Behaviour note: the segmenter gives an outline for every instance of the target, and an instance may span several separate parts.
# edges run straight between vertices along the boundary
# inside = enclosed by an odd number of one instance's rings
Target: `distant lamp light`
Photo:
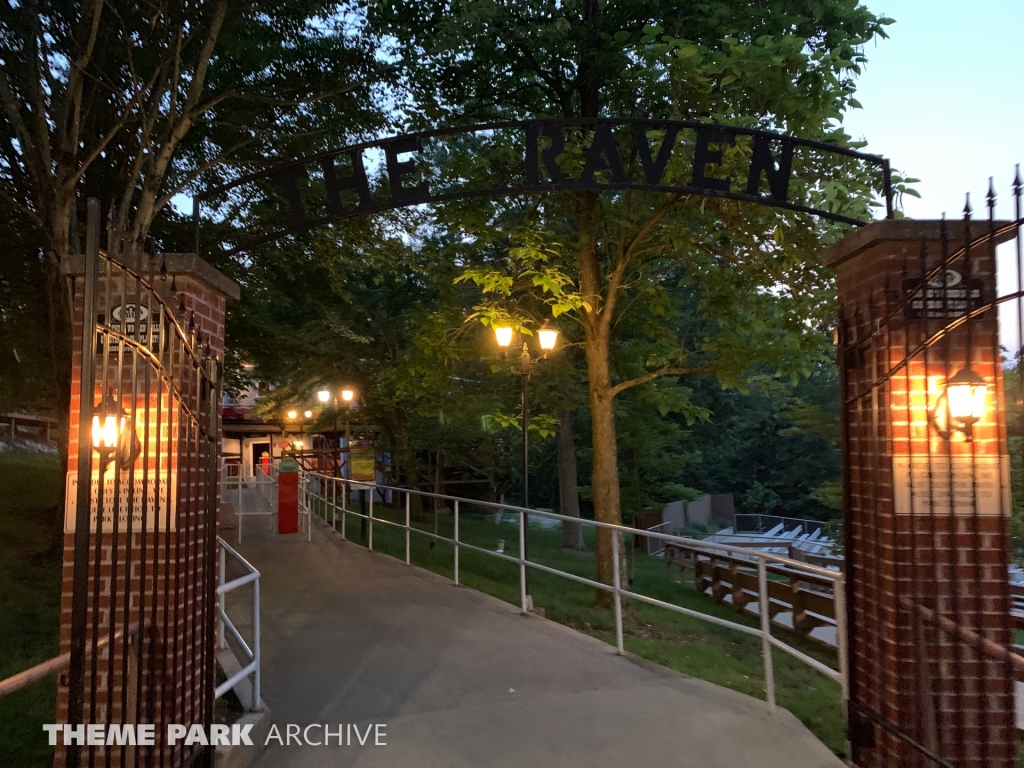
[[[355,394],[353,390],[349,388],[344,388],[341,393],[343,401],[347,402],[351,402],[354,398]]]
[[[104,465],[116,459],[119,469],[130,470],[141,450],[141,444],[134,430],[128,426],[129,416],[115,401],[109,393],[102,401],[96,404],[92,422],[92,441],[94,449],[98,452]]]
[[[513,336],[513,328],[510,326],[496,326],[494,329],[497,343],[499,347],[506,348],[510,346]]]
[[[296,440],[293,445],[296,450],[303,450],[304,446],[304,444],[302,440]]]
[[[553,350],[558,340],[559,332],[555,329],[548,327],[546,325],[538,331],[538,335],[541,348],[545,351],[549,351]]]
[[[936,403],[934,409],[930,414],[933,425],[940,436],[947,439],[951,437],[954,431],[961,431],[969,443],[973,438],[973,428],[981,419],[984,412],[987,393],[987,385],[984,379],[968,366],[955,374],[946,381],[945,389]]]
[[[287,418],[290,420],[295,420],[297,417],[297,411],[293,410],[289,410],[287,413]]]
[[[324,390],[320,390],[317,394],[319,402],[325,404],[329,401],[330,397],[330,392],[325,389]]]
[[[304,417],[307,419],[312,418],[313,414],[314,413],[310,410],[306,410],[304,413]]]

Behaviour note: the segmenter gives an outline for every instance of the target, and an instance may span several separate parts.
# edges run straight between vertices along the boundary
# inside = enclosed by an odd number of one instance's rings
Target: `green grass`
[[[9,449],[0,454],[0,680],[57,655],[59,626],[62,520],[56,506],[62,477],[56,456]],[[55,719],[55,675],[0,700],[0,765],[27,768],[51,766],[54,751],[48,746],[41,725]]]
[[[763,659],[760,638],[633,600],[624,617],[624,642],[626,650],[656,663],[760,699],[765,699]],[[798,717],[828,747],[841,756],[846,746],[839,685],[778,649],[773,651],[777,702]],[[614,644],[614,619],[611,611],[594,608],[595,589],[564,578],[532,570],[529,574],[530,591],[536,606],[544,608],[547,617]],[[749,626],[758,626],[758,618],[736,612],[695,591],[689,578],[683,585],[667,580],[664,561],[638,553],[633,566],[633,592]],[[460,554],[460,582],[513,604],[519,605],[518,565],[464,549]],[[529,554],[532,561],[596,580],[596,565],[593,555],[563,551],[561,530],[530,528]],[[505,541],[505,553],[518,558],[518,524],[513,522],[497,524],[483,519],[483,509],[464,508],[460,520],[460,541],[494,551],[500,538]],[[412,563],[451,578],[453,574],[453,546],[443,541],[430,546],[430,538],[413,533],[411,537]],[[836,650],[778,627],[772,629],[789,644],[836,669],[838,663]],[[404,530],[375,522],[373,548],[404,560]],[[374,505],[374,516],[404,523],[404,511]],[[451,512],[438,515],[438,533],[451,538],[454,526]],[[359,519],[351,516],[347,522],[347,538],[359,542]],[[426,512],[414,528],[433,531],[433,513]],[[584,528],[584,538],[592,552],[594,528]]]

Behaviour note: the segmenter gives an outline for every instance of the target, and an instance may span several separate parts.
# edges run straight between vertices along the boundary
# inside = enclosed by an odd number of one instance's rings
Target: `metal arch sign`
[[[494,197],[566,191],[633,190],[719,197],[769,205],[858,226],[869,223],[819,206],[825,198],[822,181],[835,174],[838,164],[877,176],[873,185],[885,199],[888,217],[892,215],[892,183],[888,159],[808,139],[756,129],[690,121],[619,118],[590,119],[545,119],[450,127],[375,140],[287,162],[267,170],[249,174],[195,197],[193,212],[197,253],[199,248],[199,217],[201,205],[226,206],[243,202],[270,207],[280,224],[244,242],[226,244],[225,256],[311,228],[370,213],[472,197]],[[471,150],[467,157],[480,160],[445,176],[433,173],[429,164],[417,163],[416,156],[450,151],[445,142]],[[368,172],[368,158],[376,173]]]

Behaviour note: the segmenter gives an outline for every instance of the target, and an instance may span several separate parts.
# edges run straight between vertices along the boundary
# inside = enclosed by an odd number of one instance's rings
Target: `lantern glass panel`
[[[507,347],[511,344],[513,333],[513,328],[509,326],[499,326],[494,329],[497,343],[501,347]]]
[[[980,419],[983,413],[987,391],[987,386],[983,384],[974,384],[964,383],[949,386],[947,392],[950,414],[953,418],[965,423],[969,421],[975,422]]]

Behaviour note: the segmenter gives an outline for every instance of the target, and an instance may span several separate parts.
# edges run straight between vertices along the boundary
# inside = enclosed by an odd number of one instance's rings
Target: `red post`
[[[292,462],[282,462],[278,477],[278,534],[293,534],[298,532],[298,475],[297,466]]]

